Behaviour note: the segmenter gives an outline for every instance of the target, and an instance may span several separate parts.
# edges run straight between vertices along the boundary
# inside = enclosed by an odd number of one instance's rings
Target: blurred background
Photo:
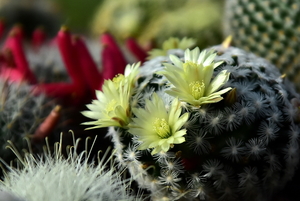
[[[0,0],[0,16],[5,20],[6,26],[12,26],[17,23],[22,25],[28,35],[36,26],[43,26],[47,31],[48,35],[53,36],[57,33],[61,25],[67,25],[74,33],[82,33],[93,37],[98,36],[104,32],[109,32],[121,41],[129,37],[133,37],[137,39],[140,44],[145,45],[149,43],[160,43],[171,36],[186,37],[199,37],[198,46],[206,46],[210,44],[216,44],[222,41],[221,30],[221,17],[223,4],[223,0],[189,0],[191,1],[180,0],[175,1],[163,0],[83,0]]]

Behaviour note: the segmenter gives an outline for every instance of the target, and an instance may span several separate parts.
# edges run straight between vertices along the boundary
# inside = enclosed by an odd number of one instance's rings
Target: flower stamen
[[[200,81],[194,81],[189,84],[189,87],[191,91],[191,95],[197,100],[198,100],[202,97],[203,97],[205,90],[205,85],[203,81],[203,79],[200,83]]]
[[[124,81],[124,75],[122,74],[117,74],[112,80],[116,87],[118,88],[118,87],[120,83],[120,81],[121,83],[123,79]]]
[[[164,139],[170,137],[171,135],[170,131],[170,127],[167,122],[164,118],[160,119],[161,118],[156,118],[154,122],[153,123],[153,130],[158,134],[160,138]]]
[[[156,73],[162,75],[170,82],[171,87],[165,92],[174,97],[178,97],[181,102],[185,102],[189,104],[193,107],[199,108],[201,105],[219,102],[223,99],[222,95],[231,90],[231,87],[223,88],[229,79],[230,73],[226,70],[219,71],[216,75],[214,69],[223,63],[222,61],[218,62],[214,62],[215,56],[216,58],[216,53],[204,51],[200,52],[199,47],[192,50],[187,49],[185,52],[184,59],[178,57],[174,55],[170,55],[170,59],[173,64],[169,64],[165,63],[165,69]]]
[[[114,99],[111,100],[111,101],[107,103],[106,108],[106,112],[108,113],[114,110],[115,107],[117,103],[118,102]]]

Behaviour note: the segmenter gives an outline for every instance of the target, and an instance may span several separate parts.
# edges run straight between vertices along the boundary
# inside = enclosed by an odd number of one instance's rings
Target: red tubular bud
[[[81,70],[79,60],[76,55],[76,53],[73,47],[71,39],[71,35],[66,27],[62,27],[60,31],[58,32],[57,39],[59,49],[66,67],[71,78],[74,84],[78,86],[85,86],[85,82],[82,71]]]
[[[20,73],[24,74],[24,77],[32,84],[38,83],[35,76],[31,70],[30,68],[24,52],[23,46],[20,34],[15,32],[12,32],[5,42],[5,48],[9,49],[11,51],[16,67],[20,72]]]
[[[71,95],[69,94],[75,93],[76,88],[75,85],[68,83],[48,83],[46,84],[40,84],[33,88],[32,93],[34,94],[38,94],[43,93],[48,94],[46,95],[50,97],[61,98],[65,98],[69,96]]]
[[[16,69],[10,68],[1,67],[0,76],[2,78],[6,80],[8,80],[12,82],[21,82],[26,79],[22,73]]]
[[[146,60],[147,56],[147,55],[146,51],[141,48],[133,38],[130,38],[126,40],[126,45],[128,49],[132,52],[139,61],[144,62]]]
[[[45,42],[46,38],[46,34],[43,28],[42,27],[38,27],[37,30],[36,28],[32,34],[32,44],[35,49],[37,49]]]
[[[60,107],[59,105],[55,107],[46,118],[40,125],[35,132],[33,136],[33,139],[36,140],[43,140],[45,137],[49,136],[52,131],[53,131],[59,120],[61,115],[61,105]]]
[[[116,68],[117,64],[116,60],[115,60],[112,48],[109,46],[104,46],[102,52],[102,67],[103,67],[102,71],[103,81],[109,79],[111,79],[116,75],[124,72],[124,68],[122,71],[120,68]],[[100,88],[101,90],[101,85],[104,83],[102,82],[100,86],[99,90]]]
[[[0,64],[4,64],[6,61],[5,62],[5,57],[3,52],[0,52]],[[1,68],[0,67],[0,69],[1,69]]]
[[[102,76],[98,70],[97,66],[89,52],[83,40],[79,37],[75,37],[73,41],[73,45],[80,63],[81,69],[83,73],[83,75],[90,88],[92,92],[96,89],[97,89],[100,84],[100,83],[104,82],[101,80],[103,80]]]
[[[23,41],[24,37],[24,31],[21,24],[18,24],[16,25],[10,30],[9,35],[13,35],[17,37],[22,41]]]
[[[111,77],[107,77],[103,79],[108,79],[113,78],[116,74],[120,73],[124,73],[124,70],[127,64],[127,63],[120,49],[114,39],[110,34],[106,33],[101,36],[100,40],[104,47],[104,50],[108,48],[109,48],[109,52],[113,55],[109,57],[110,58],[114,60],[114,67],[113,65],[114,70],[113,71],[117,73]],[[105,66],[103,66],[103,73],[107,70]],[[103,57],[102,58],[104,59],[108,59],[104,57]],[[102,55],[103,56],[103,52]],[[107,54],[106,52],[105,54]]]
[[[1,54],[1,63],[4,64],[5,67],[16,68],[17,68],[12,54],[12,51],[8,49],[6,49],[2,51]]]
[[[0,39],[1,39],[5,31],[5,20],[4,19],[0,19]]]
[[[84,97],[89,95],[88,94],[85,90],[84,88],[79,87],[74,84],[66,83],[49,83],[45,84],[41,84],[33,88],[32,93],[37,95],[43,93],[45,93],[48,97],[52,97],[60,99],[64,104],[71,105],[75,106],[82,103],[84,101],[85,101]]]

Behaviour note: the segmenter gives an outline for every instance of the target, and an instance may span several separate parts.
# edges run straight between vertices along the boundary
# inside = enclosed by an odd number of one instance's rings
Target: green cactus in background
[[[99,6],[98,11],[95,15],[94,21],[92,25],[92,31],[98,35],[104,31],[109,31],[113,33],[118,33],[121,35],[117,38],[123,38],[138,35],[149,22],[157,15],[163,12],[163,11],[168,12],[172,10],[177,9],[184,4],[183,0],[175,1],[177,2],[161,1],[142,1],[130,0],[125,2],[118,0],[113,1],[103,1]],[[108,20],[102,20],[104,16],[104,18]]]
[[[154,41],[160,44],[172,36],[183,38],[184,37],[192,37],[197,38],[197,45],[202,48],[205,48],[214,44],[218,44],[222,41],[221,24],[222,11],[223,5],[223,1],[217,0],[207,1],[209,0],[201,0],[199,1],[196,0],[192,1],[186,1],[180,6],[176,9],[172,10],[169,12],[163,12],[158,15],[159,16],[150,21],[148,25],[141,30],[140,36],[137,37],[141,43],[145,41]]]
[[[112,1],[108,0],[101,3],[91,26],[91,32],[97,35],[106,31],[113,33],[118,40],[123,40],[128,37],[135,37],[143,45],[153,41],[160,44],[171,36],[176,37],[195,37],[202,36],[198,41],[198,45],[204,47],[221,42],[221,17],[223,1],[221,0],[196,0],[186,1],[182,0],[174,1],[162,1],[158,0],[148,1],[131,0],[127,1],[117,0]]]
[[[299,96],[288,81],[279,73],[278,69],[267,61],[252,54],[225,44],[213,47],[200,52],[198,48],[186,51],[179,49],[169,50],[166,56],[159,56],[144,63],[139,69],[137,65],[127,66],[125,74],[105,82],[101,91],[97,92],[97,99],[87,106],[89,110],[82,113],[95,121],[84,123],[94,128],[111,126],[108,133],[115,145],[116,156],[121,166],[126,166],[137,181],[140,188],[148,189],[152,195],[152,200],[270,200],[293,176],[299,160]]]
[[[225,14],[223,23],[225,36],[232,35],[233,37],[233,45],[252,52],[267,59],[274,64],[280,69],[281,73],[285,73],[289,79],[295,83],[298,90],[300,89],[300,45],[300,2],[290,0],[280,1],[282,0],[274,1],[246,0],[227,0],[225,6]]]

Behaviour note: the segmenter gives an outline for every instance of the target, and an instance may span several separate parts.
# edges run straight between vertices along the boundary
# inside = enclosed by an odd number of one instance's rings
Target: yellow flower
[[[165,92],[175,97],[194,106],[199,107],[203,104],[212,103],[218,102],[224,98],[220,96],[233,88],[228,87],[219,91],[218,90],[228,81],[230,73],[225,70],[221,71],[214,79],[212,79],[213,73],[215,68],[223,62],[214,63],[213,61],[216,55],[215,53],[204,51],[200,52],[199,48],[196,48],[192,50],[186,49],[184,57],[184,63],[177,57],[173,55],[170,55],[170,59],[174,65],[166,63],[164,63],[165,69],[157,74],[164,75],[171,84],[171,88]]]
[[[181,40],[177,38],[173,37],[172,37],[165,41],[164,42],[162,46],[162,49],[154,49],[149,52],[149,56],[148,59],[150,59],[154,58],[158,56],[163,56],[167,55],[167,51],[171,49],[186,49],[191,47],[195,45],[196,41],[194,39],[185,37],[182,39]]]
[[[136,79],[137,81],[137,76],[139,72],[140,62],[138,62],[138,63],[130,65],[129,63],[125,68],[124,77],[125,75],[125,82],[128,82],[130,88],[134,87],[135,83]]]
[[[185,139],[183,136],[186,134],[186,129],[181,129],[188,119],[188,113],[181,114],[181,109],[179,100],[176,97],[172,102],[171,107],[167,109],[162,99],[155,93],[154,93],[151,100],[146,100],[145,108],[136,108],[132,110],[136,117],[132,119],[132,123],[129,124],[129,133],[136,135],[141,143],[139,147],[140,150],[144,150],[150,148],[154,148],[151,153],[152,155],[162,151],[166,152],[176,144],[184,143]]]
[[[87,105],[88,111],[83,111],[82,114],[87,117],[88,117],[97,121],[86,122],[82,124],[87,125],[95,125],[89,129],[105,127],[114,126],[126,128],[129,122],[131,117],[130,98],[133,92],[133,88],[136,80],[140,64],[139,64],[127,65],[125,69],[125,75],[120,74],[111,80],[106,80],[102,86],[102,91],[96,91],[96,96],[97,100],[93,100],[92,103]]]

